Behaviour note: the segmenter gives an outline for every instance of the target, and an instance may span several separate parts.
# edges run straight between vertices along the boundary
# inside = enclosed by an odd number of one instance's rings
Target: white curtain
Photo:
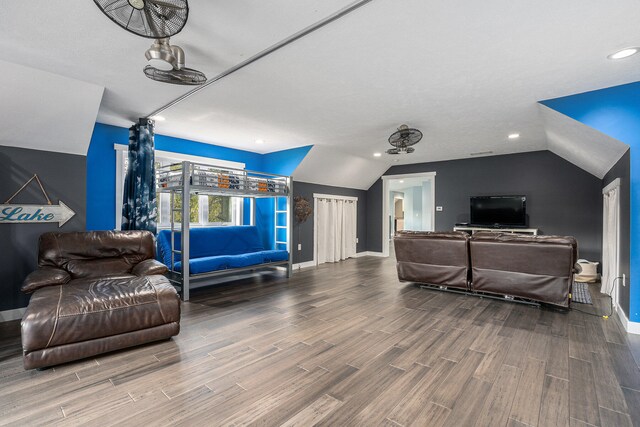
[[[351,200],[328,198],[317,198],[316,220],[317,222],[317,263],[336,262],[352,257],[356,254],[356,235],[357,203]]]
[[[602,269],[601,292],[611,294],[613,288],[612,284],[614,280],[618,275],[618,265],[619,261],[618,257],[619,213],[619,187],[615,187],[603,195],[603,256]]]

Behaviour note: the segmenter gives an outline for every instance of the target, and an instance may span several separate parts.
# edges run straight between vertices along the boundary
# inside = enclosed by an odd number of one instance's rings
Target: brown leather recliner
[[[169,338],[179,333],[180,301],[175,289],[163,275],[168,269],[155,259],[155,247],[153,234],[142,231],[94,231],[96,232],[47,233],[40,236],[38,268],[25,279],[22,290],[33,294],[21,323],[24,364],[25,369],[42,368],[92,356],[102,353]]]
[[[531,236],[506,233],[480,232],[473,235],[470,241],[470,251],[472,271],[471,290],[503,295],[507,295],[529,299],[568,308],[573,281],[574,266],[577,259],[577,243],[575,238],[562,236]]]
[[[395,234],[394,243],[398,274],[400,281],[410,281],[457,288],[467,289],[468,285],[469,262],[468,245],[469,237],[467,233],[461,232],[400,231]]]

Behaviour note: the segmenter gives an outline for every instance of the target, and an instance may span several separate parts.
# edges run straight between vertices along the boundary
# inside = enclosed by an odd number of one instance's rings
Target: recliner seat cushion
[[[23,349],[28,352],[65,344],[85,341],[153,327],[172,322],[179,322],[180,315],[179,300],[174,288],[162,275],[141,277],[129,276],[106,278],[73,280],[63,285],[45,287],[37,290],[33,295],[22,321],[22,339]]]

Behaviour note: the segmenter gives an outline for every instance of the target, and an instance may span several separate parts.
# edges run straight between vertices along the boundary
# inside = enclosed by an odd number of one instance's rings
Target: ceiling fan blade
[[[184,10],[186,6],[182,5],[184,6],[177,5],[160,0],[146,0],[150,3],[157,6],[160,6],[172,9],[180,10]]]

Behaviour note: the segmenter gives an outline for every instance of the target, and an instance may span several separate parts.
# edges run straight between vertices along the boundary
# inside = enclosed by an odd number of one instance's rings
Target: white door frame
[[[345,196],[333,195],[314,193],[313,196],[314,200],[313,217],[313,233],[314,238],[313,249],[313,265],[318,265],[318,258],[317,254],[318,238],[317,209],[317,202],[318,198],[329,199],[345,200],[354,201],[356,204],[356,231],[357,229],[357,207],[358,197]]]
[[[617,278],[620,274],[620,242],[621,238],[620,233],[620,200],[621,196],[620,192],[621,182],[621,178],[616,178],[602,190],[603,196],[612,190],[618,188],[617,208],[616,230],[615,230],[617,246],[616,251],[616,259],[614,273],[611,277]],[[619,285],[618,281],[614,279],[614,285],[612,291],[613,306],[617,308],[619,305]],[[606,240],[604,234],[605,224],[607,220],[607,212],[604,211],[604,202],[603,204],[603,249],[602,253],[604,254],[604,246]],[[604,289],[606,289],[606,283]]]
[[[435,230],[435,217],[436,213],[435,200],[435,182],[436,172],[424,172],[420,173],[416,173],[395,175],[386,175],[381,177],[383,181],[382,214],[382,256],[389,257],[389,223],[388,219],[389,215],[389,180],[419,177],[427,178],[431,185],[431,203],[432,207],[431,226],[432,230]]]

